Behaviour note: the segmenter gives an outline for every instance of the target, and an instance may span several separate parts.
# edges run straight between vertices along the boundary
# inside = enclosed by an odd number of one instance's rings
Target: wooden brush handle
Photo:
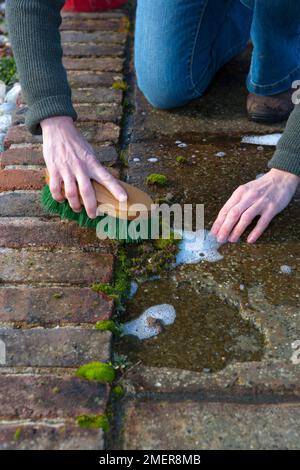
[[[102,185],[94,180],[91,181],[95,191],[98,208],[101,204],[101,212],[111,215],[115,215],[121,219],[133,220],[138,216],[145,217],[145,218],[149,216],[151,209],[151,205],[154,203],[150,196],[146,193],[137,188],[119,180],[118,182],[126,192],[128,197],[126,204],[121,203]],[[139,212],[134,213],[130,213],[130,209],[135,203],[143,206]],[[50,179],[48,171],[46,169],[46,181],[49,185]],[[83,201],[79,191],[79,198],[82,205],[83,205]],[[62,184],[62,193],[64,194],[64,187]]]

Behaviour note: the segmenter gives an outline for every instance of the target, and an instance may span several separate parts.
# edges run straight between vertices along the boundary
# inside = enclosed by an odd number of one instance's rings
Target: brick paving
[[[114,244],[97,240],[94,232],[82,229],[74,223],[48,216],[40,206],[40,190],[44,183],[44,162],[42,152],[42,136],[31,136],[23,124],[27,108],[24,98],[20,96],[12,125],[5,136],[4,149],[0,156],[0,340],[5,343],[6,361],[0,366],[0,449],[101,449],[105,446],[103,431],[99,429],[82,429],[75,423],[78,415],[98,415],[105,412],[109,398],[109,386],[86,381],[75,376],[74,372],[78,366],[91,361],[111,361],[111,332],[95,330],[96,321],[112,318],[113,301],[104,294],[93,292],[89,286],[94,282],[112,282],[115,248]],[[117,11],[89,14],[64,13],[61,29],[65,65],[72,90],[74,106],[79,115],[77,125],[95,148],[100,162],[111,166],[117,163],[118,155],[116,145],[119,140],[122,115],[122,92],[111,87],[114,82],[122,80],[128,22],[125,11]]]

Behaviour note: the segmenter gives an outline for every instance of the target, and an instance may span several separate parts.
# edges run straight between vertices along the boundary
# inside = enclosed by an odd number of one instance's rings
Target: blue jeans
[[[220,67],[245,49],[248,41],[251,37],[254,49],[249,73],[247,79],[247,87],[250,92],[260,95],[273,95],[290,89],[293,81],[300,78],[300,2],[295,0],[138,0],[136,20],[135,49],[135,66],[138,86],[151,104],[158,108],[167,109],[181,106],[202,95]]]

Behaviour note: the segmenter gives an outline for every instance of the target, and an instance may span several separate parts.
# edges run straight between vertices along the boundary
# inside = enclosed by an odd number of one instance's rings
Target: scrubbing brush
[[[151,228],[150,223],[151,206],[154,204],[149,195],[139,189],[121,181],[118,183],[123,187],[127,194],[127,200],[125,204],[118,201],[104,186],[93,180],[92,184],[95,191],[97,203],[97,208],[101,207],[101,214],[94,219],[89,218],[83,205],[82,199],[80,195],[80,199],[83,209],[78,213],[73,211],[66,199],[62,204],[53,199],[49,187],[49,175],[46,170],[46,184],[42,190],[41,199],[42,206],[50,213],[60,216],[61,218],[75,221],[82,227],[96,229],[98,238],[107,238],[119,240],[123,240],[129,243],[136,243],[141,241],[150,237]],[[140,205],[138,212],[133,213],[129,210],[136,204]],[[145,225],[141,231],[141,224]],[[143,236],[139,235],[141,232]]]

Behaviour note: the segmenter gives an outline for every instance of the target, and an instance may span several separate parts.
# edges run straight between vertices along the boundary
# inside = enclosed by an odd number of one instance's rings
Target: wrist
[[[69,116],[51,116],[53,117],[46,118],[40,121],[40,125],[42,129],[42,130],[46,130],[46,129],[60,126],[68,124],[73,124],[73,118]]]
[[[296,185],[298,185],[300,181],[300,177],[297,175],[284,170],[279,169],[275,168],[271,168],[269,171],[270,176],[276,180],[279,180],[287,182],[293,183]]]

